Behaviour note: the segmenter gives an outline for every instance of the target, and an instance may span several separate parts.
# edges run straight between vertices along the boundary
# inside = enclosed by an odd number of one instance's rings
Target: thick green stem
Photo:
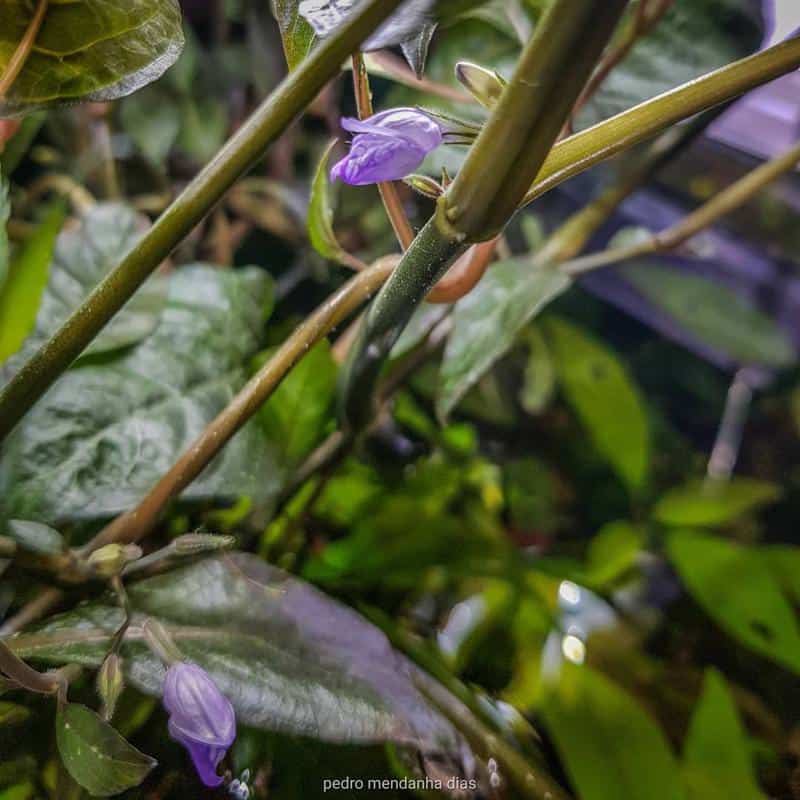
[[[758,86],[800,67],[800,36],[715,71],[647,101],[564,140],[553,147],[523,200],[523,204],[527,204],[577,174],[635,145],[652,138],[678,122],[737,97]]]
[[[509,221],[557,137],[575,101],[601,55],[628,0],[558,0],[551,5],[522,54],[513,75],[453,184],[439,200],[436,213],[420,232],[366,314],[345,365],[340,388],[340,419],[347,430],[360,431],[373,417],[374,389],[382,364],[417,306],[469,243],[493,238]]]
[[[69,366],[174,248],[201,220],[237,179],[262,157],[266,149],[310,103],[326,83],[337,74],[346,59],[370,33],[400,5],[401,0],[364,0],[356,12],[271,94],[206,167],[201,171],[135,246],[8,384],[0,394],[0,441],[4,438],[31,406]]]

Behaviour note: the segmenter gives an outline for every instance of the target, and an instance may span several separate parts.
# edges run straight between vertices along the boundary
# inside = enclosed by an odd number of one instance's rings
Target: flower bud
[[[113,717],[117,702],[124,688],[124,677],[122,667],[122,660],[116,653],[112,653],[107,656],[98,673],[96,687],[103,704],[103,716],[108,721]]]
[[[141,548],[134,544],[124,545],[113,543],[104,546],[92,552],[88,558],[88,564],[98,577],[109,578],[119,574],[127,564],[140,558],[142,554]]]
[[[456,76],[459,81],[479,103],[488,109],[493,109],[501,95],[507,82],[496,72],[473,63],[463,61],[457,63],[455,69]]]
[[[163,703],[169,714],[168,730],[171,736],[188,750],[201,781],[208,787],[218,787],[224,781],[217,773],[217,767],[236,737],[235,713],[230,702],[220,691],[209,675],[198,665],[187,662],[177,662],[168,669],[164,682]]]
[[[413,174],[405,177],[404,182],[417,192],[425,196],[436,200],[443,192],[442,186],[433,179],[427,176],[418,174]]]
[[[236,540],[234,536],[194,533],[181,535],[172,541],[172,550],[177,555],[185,556],[220,550],[230,548],[236,544]]]

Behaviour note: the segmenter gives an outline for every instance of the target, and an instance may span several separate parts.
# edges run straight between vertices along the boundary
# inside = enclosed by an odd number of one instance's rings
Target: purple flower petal
[[[188,749],[199,776],[205,785],[212,787],[220,785],[223,781],[216,773],[217,767],[236,737],[235,713],[230,702],[219,690],[208,674],[199,666],[184,661],[171,666],[167,672],[164,685],[163,703],[170,715],[168,726],[171,737]]]
[[[442,143],[443,135],[440,126],[427,114],[411,108],[398,108],[382,112],[362,121],[351,118],[342,119],[342,125],[344,129],[357,134],[353,139],[349,154],[332,167],[330,174],[332,180],[340,179],[350,185],[364,185],[403,178],[418,168],[427,154]]]

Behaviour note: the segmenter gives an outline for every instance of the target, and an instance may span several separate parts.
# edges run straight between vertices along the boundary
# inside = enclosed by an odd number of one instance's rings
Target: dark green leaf
[[[331,417],[330,413],[334,397],[337,377],[337,366],[332,357],[329,343],[323,340],[307,354],[286,377],[259,412],[258,419],[272,444],[279,463],[286,469],[296,466],[320,439]]]
[[[59,202],[51,206],[43,221],[17,253],[10,267],[5,285],[0,285],[0,364],[18,351],[34,328],[48,279],[56,238],[64,221],[65,211],[63,204]]]
[[[0,103],[0,116],[30,111],[39,107],[80,100],[108,100],[129,94],[160,76],[177,58],[184,46],[180,9],[176,0],[139,0],[133,4],[126,0],[81,0],[81,2],[51,2],[32,49],[21,71]],[[0,6],[0,73],[6,67],[30,23],[35,5],[25,0],[5,0]]]
[[[563,664],[558,684],[546,693],[542,712],[547,729],[554,738],[557,749],[582,800],[683,800],[685,795],[679,780],[677,766],[664,736],[656,724],[634,699],[603,676],[587,667]]]
[[[529,414],[536,415],[542,412],[550,402],[556,387],[556,374],[553,362],[546,342],[539,328],[532,326],[525,332],[524,341],[528,349],[528,355],[523,377],[523,384],[520,394],[520,404]]]
[[[44,520],[105,517],[133,506],[158,480],[246,381],[248,362],[258,348],[267,305],[272,297],[271,281],[264,271],[253,268],[232,271],[197,265],[180,269],[171,274],[167,302],[154,332],[136,346],[94,363],[70,369],[6,440],[0,460],[0,506],[8,516]],[[255,423],[246,426],[187,491],[187,498],[269,496],[278,480],[265,438]]]
[[[86,298],[94,287],[116,264],[121,256],[132,247],[146,228],[148,220],[128,207],[120,204],[103,204],[93,208],[83,217],[79,226],[62,231],[56,240],[47,285],[39,303],[33,333],[23,342],[20,352],[3,365],[0,377],[7,381],[16,371]],[[139,342],[154,330],[164,303],[166,283],[157,276],[147,281],[126,305],[89,345],[84,355],[101,354]],[[27,287],[33,292],[32,282],[41,282],[44,261],[51,247],[51,239],[59,221],[54,217],[48,220],[40,237],[32,242],[31,251],[21,265],[27,270],[35,270],[35,275],[27,276],[19,291]],[[7,335],[10,343],[13,329]]]
[[[314,41],[315,36],[314,31],[306,19],[299,15],[298,10],[301,0],[273,0],[274,13],[280,29],[287,65],[290,71],[296,68],[309,52]]]
[[[130,684],[154,696],[161,694],[164,668],[143,642],[142,623],[147,614],[161,621],[185,656],[205,668],[233,704],[240,724],[335,741],[369,742],[389,740],[454,752],[461,740],[452,727],[424,700],[414,683],[427,680],[410,662],[392,649],[383,634],[350,609],[303,582],[246,553],[211,559],[129,586],[129,595],[136,613],[123,645],[123,662]],[[13,639],[18,654],[53,663],[78,662],[96,667],[104,660],[110,638],[122,620],[121,611],[113,605],[87,604],[52,620],[36,632]]]
[[[14,726],[26,721],[31,716],[31,710],[25,706],[5,701],[0,701],[0,727]]]
[[[714,526],[728,523],[767,504],[774,503],[779,497],[781,493],[780,487],[775,484],[748,478],[738,477],[727,481],[695,481],[669,491],[656,503],[653,513],[654,518],[663,524],[677,526]]]
[[[633,568],[644,545],[644,536],[643,531],[624,519],[606,524],[590,541],[587,553],[586,574],[586,582],[594,587],[603,588],[609,586]]]
[[[616,354],[573,324],[563,319],[547,319],[545,330],[556,365],[557,373],[566,398],[583,423],[596,447],[631,489],[640,489],[647,478],[650,454],[650,432],[644,404],[638,389],[625,367]]]
[[[441,369],[437,409],[440,416],[445,419],[466,393],[513,345],[519,333],[533,317],[571,285],[570,279],[557,271],[535,268],[528,259],[513,259],[494,264],[476,288],[456,304],[453,314],[453,330],[447,344]]]
[[[117,731],[90,709],[80,704],[70,703],[59,709],[56,721],[57,745],[64,765],[74,780],[92,795],[104,797],[118,794],[139,785],[157,764],[155,760],[139,751],[123,738]]]
[[[331,154],[338,140],[334,140],[327,147],[319,163],[313,179],[309,204],[307,224],[308,233],[312,246],[322,257],[347,265],[346,255],[336,237],[333,227],[333,210],[331,202],[331,189],[329,173],[329,163]]]
[[[662,308],[686,330],[700,341],[745,364],[754,363],[777,367],[785,366],[795,361],[794,347],[778,325],[727,287],[699,276],[677,271],[648,262],[634,264],[624,269],[624,275],[647,299]]]
[[[25,550],[45,555],[56,555],[65,551],[65,545],[63,538],[59,532],[48,526],[34,521],[20,520],[9,520],[3,527],[3,534],[18,543]]]
[[[609,75],[580,116],[578,128],[583,128],[749,54],[760,48],[765,30],[761,4],[742,0],[674,0],[666,16],[647,36],[642,38],[624,60]]]
[[[683,772],[691,800],[729,800],[734,797],[738,800],[765,800],[765,795],[759,790],[753,769],[746,733],[739,718],[733,699],[723,677],[713,669],[706,673],[703,693],[692,717],[684,749]]]
[[[795,605],[800,606],[800,548],[787,545],[769,545],[760,549],[763,558],[783,589],[792,599]]]
[[[776,584],[772,574],[757,550],[698,532],[675,531],[667,538],[667,552],[688,590],[708,615],[731,636],[744,645],[796,672],[800,672],[800,632],[794,612]]]

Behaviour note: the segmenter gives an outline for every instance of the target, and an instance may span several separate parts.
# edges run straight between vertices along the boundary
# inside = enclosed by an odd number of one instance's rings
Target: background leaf
[[[273,0],[274,13],[279,26],[288,69],[291,71],[297,67],[310,50],[315,38],[314,30],[305,18],[299,15],[298,10],[301,0]]]
[[[2,528],[4,535],[15,541],[25,550],[45,555],[57,555],[64,552],[66,548],[63,538],[59,532],[48,526],[38,522],[22,520],[9,520]]]
[[[744,364],[752,363],[780,367],[793,363],[796,357],[793,345],[776,323],[744,300],[739,295],[718,282],[713,282],[700,276],[662,267],[652,263],[642,262],[625,268],[622,273],[645,297],[673,317],[683,328],[702,342]]]
[[[686,797],[679,782],[677,766],[660,729],[629,695],[598,673],[587,667],[563,664],[559,682],[546,693],[542,712],[546,727],[552,736],[581,800],[681,800]]]
[[[491,366],[511,348],[523,327],[543,308],[572,285],[570,279],[557,271],[535,268],[529,259],[519,258],[493,264],[476,288],[456,304],[453,314],[453,330],[448,340],[441,368],[437,410],[441,418],[446,418],[470,388],[475,385]]]
[[[681,526],[712,526],[721,525],[732,521],[767,504],[775,502],[780,496],[781,491],[779,486],[769,482],[740,477],[720,482],[693,481],[683,486],[669,490],[655,505],[653,515],[656,520],[666,525]]]
[[[706,672],[703,693],[692,717],[684,748],[683,773],[691,800],[728,800],[733,797],[742,800],[765,800],[765,796],[758,787],[753,768],[746,733],[739,718],[732,696],[722,676],[711,668]]]
[[[308,210],[307,229],[312,246],[324,258],[348,265],[345,254],[336,237],[333,227],[333,209],[331,203],[331,188],[329,172],[329,164],[331,153],[339,140],[334,140],[329,144],[319,162],[312,184]]]
[[[0,459],[0,509],[13,516],[45,521],[105,517],[134,505],[233,396],[246,379],[248,362],[257,350],[266,315],[271,308],[272,284],[266,272],[253,268],[232,271],[197,265],[182,268],[171,274],[166,305],[154,331],[138,345],[94,364],[74,367],[63,376],[6,441]],[[254,422],[243,429],[184,495],[190,498],[268,496],[277,483],[267,440]]]
[[[7,278],[9,255],[9,242],[6,227],[10,214],[10,201],[8,193],[8,184],[3,175],[2,170],[0,170],[0,291],[2,290]]]
[[[629,487],[634,490],[641,488],[647,478],[650,454],[650,432],[644,404],[637,388],[624,365],[613,352],[573,324],[561,318],[550,318],[545,323],[545,330],[565,397],[580,418],[595,446]]]
[[[800,631],[794,612],[776,584],[770,571],[756,550],[701,533],[681,530],[672,532],[667,539],[667,553],[689,592],[709,616],[731,636],[739,642],[796,673],[800,671]]]
[[[124,664],[131,684],[150,694],[161,695],[164,669],[144,644],[141,624],[146,614],[156,617],[166,628],[184,654],[207,670],[234,706],[240,724],[334,741],[368,742],[381,741],[403,742],[440,752],[457,752],[462,742],[452,727],[424,699],[414,684],[427,678],[414,666],[391,648],[384,635],[352,610],[252,555],[237,554],[213,559],[129,586],[129,593],[136,614],[123,646]],[[95,603],[82,606],[54,619],[37,632],[15,639],[14,648],[23,656],[55,663],[76,662],[99,667],[111,636],[122,620],[118,607]]]
[[[118,794],[139,785],[158,762],[142,753],[125,740],[119,733],[90,709],[80,704],[70,703],[59,709],[56,721],[57,744],[64,765],[75,781],[94,796],[108,796]]]
[[[129,94],[160,76],[177,58],[183,46],[181,14],[177,0],[139,0],[134,5],[127,0],[81,0],[81,2],[51,2],[32,49],[21,71],[0,103],[0,116],[30,111],[43,106],[80,100],[108,100]],[[0,6],[0,73],[4,69],[26,31],[33,12],[33,5],[23,0],[5,0]]]
[[[48,279],[56,238],[64,221],[65,211],[63,203],[57,202],[51,206],[44,219],[17,253],[10,267],[6,283],[0,287],[0,363],[18,351],[35,326],[37,316]]]

